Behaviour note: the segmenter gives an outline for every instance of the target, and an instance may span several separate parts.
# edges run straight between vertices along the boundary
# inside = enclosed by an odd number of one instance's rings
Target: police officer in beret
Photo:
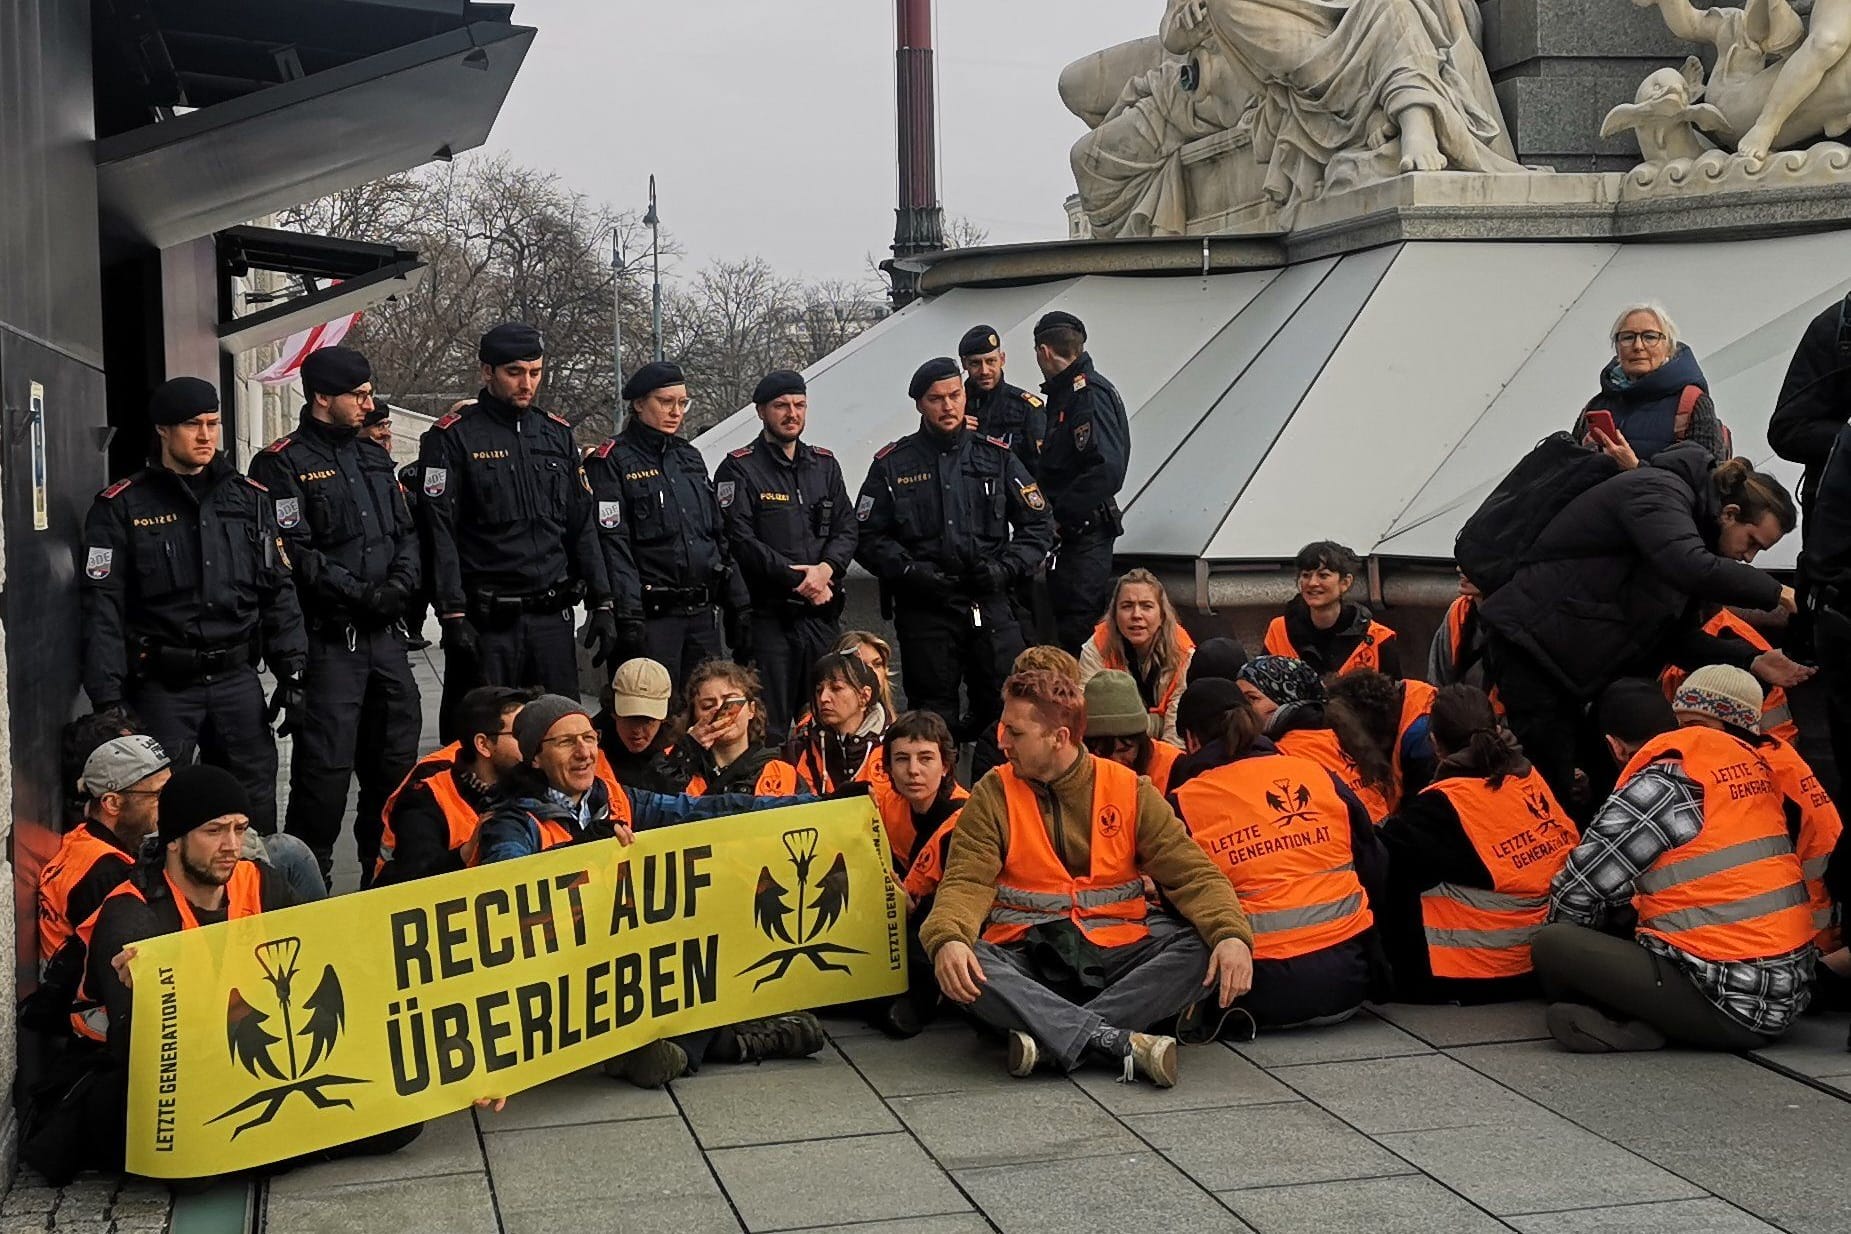
[[[1032,476],[1038,474],[1041,443],[1046,431],[1043,397],[1007,382],[1004,373],[1006,359],[999,333],[990,325],[977,325],[965,333],[959,344],[959,357],[966,376],[967,417],[972,421],[971,426],[983,434],[1005,440]]]
[[[366,412],[358,433],[360,439],[378,445],[391,455],[394,448],[392,406],[382,397],[375,395],[370,409]]]
[[[699,450],[677,435],[691,403],[681,367],[659,360],[639,367],[619,391],[630,412],[621,432],[597,446],[585,459],[605,561],[617,599],[622,652],[617,661],[641,655],[665,665],[674,681],[684,681],[701,662],[724,655],[722,618],[726,645],[743,655],[747,649],[750,615],[744,583],[731,560],[716,493]]]
[[[1047,312],[1034,327],[1035,356],[1045,379],[1047,425],[1038,473],[1056,522],[1057,544],[1047,577],[1058,645],[1076,656],[1107,608],[1111,588],[1113,547],[1123,525],[1116,497],[1125,480],[1130,451],[1129,416],[1113,384],[1097,373],[1085,347],[1087,335],[1082,321],[1068,312]]]
[[[800,373],[781,369],[764,375],[752,395],[763,428],[753,443],[728,453],[714,475],[731,551],[745,580],[751,602],[750,650],[763,684],[768,729],[775,745],[806,704],[810,666],[835,647],[844,600],[841,584],[857,545],[858,529],[839,463],[828,449],[801,441],[807,423],[808,389]]]
[[[878,450],[856,502],[861,534],[856,559],[878,578],[893,602],[907,706],[932,710],[976,742],[976,776],[999,761],[994,728],[1002,706],[1001,687],[1026,639],[1008,596],[1010,587],[1040,566],[1053,542],[1052,518],[1040,488],[1007,444],[967,428],[965,392],[957,362],[947,357],[926,362],[913,376],[908,389],[922,418],[919,430]],[[969,723],[960,724],[959,683],[969,695]]]
[[[101,491],[86,518],[81,600],[84,687],[97,711],[127,704],[179,765],[199,759],[225,768],[244,786],[252,801],[251,823],[266,835],[275,832],[277,753],[269,721],[282,714],[285,732],[304,721],[301,686],[307,653],[303,622],[271,499],[262,485],[241,475],[220,452],[221,424],[217,391],[201,378],[181,377],[159,385],[149,404],[159,449],[149,466]],[[280,683],[268,713],[255,666],[261,656]]]
[[[505,323],[483,335],[478,351],[484,385],[472,406],[442,416],[421,439],[420,501],[429,528],[433,605],[443,629],[446,662],[440,737],[453,740],[460,698],[476,685],[534,686],[575,699],[579,694],[578,662],[573,642],[572,609],[583,599],[589,614],[583,640],[603,664],[616,648],[617,632],[592,503],[568,421],[540,409],[534,401],[542,375],[544,348],[539,332],[526,324]]]
[[[311,352],[299,369],[307,400],[297,430],[266,448],[251,463],[250,474],[270,490],[309,635],[307,669],[302,683],[309,705],[296,722],[285,830],[308,845],[328,880],[351,779],[358,773],[359,792],[354,829],[363,884],[373,870],[383,829],[382,807],[416,760],[422,723],[420,699],[408,658],[403,617],[420,577],[418,542],[389,452],[363,435],[369,418],[376,410],[370,362],[359,351],[337,346]]]

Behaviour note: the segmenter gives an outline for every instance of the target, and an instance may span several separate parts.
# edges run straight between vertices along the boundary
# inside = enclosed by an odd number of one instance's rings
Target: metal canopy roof
[[[1001,330],[1016,384],[1037,384],[1029,335],[1038,315],[1059,306],[1086,320],[1095,361],[1120,387],[1132,415],[1132,461],[1124,493],[1126,528],[1119,554],[1231,563],[1287,560],[1309,539],[1335,538],[1368,555],[1449,561],[1454,533],[1490,488],[1538,438],[1572,423],[1610,352],[1605,336],[1618,309],[1640,299],[1663,301],[1703,366],[1738,451],[1792,482],[1798,470],[1772,458],[1764,432],[1787,362],[1807,319],[1851,290],[1851,234],[1824,234],[1727,242],[1662,244],[1412,241],[1271,270],[1193,277],[1083,277],[1026,287],[957,289],[907,308],[809,369],[812,440],[836,450],[851,488],[857,489],[875,449],[918,426],[903,387],[918,362],[948,352],[968,326],[985,321]],[[758,431],[748,407],[698,439],[710,465]],[[1790,565],[1798,545],[1789,537],[1767,564]]]

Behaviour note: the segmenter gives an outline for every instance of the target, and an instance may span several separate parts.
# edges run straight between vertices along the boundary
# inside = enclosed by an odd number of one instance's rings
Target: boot
[[[762,1019],[745,1021],[732,1026],[730,1030],[736,1041],[737,1054],[728,1061],[760,1063],[769,1059],[797,1059],[813,1056],[824,1047],[825,1037],[821,1024],[815,1016],[806,1011]]]
[[[687,1073],[689,1060],[681,1047],[671,1040],[662,1039],[606,1061],[601,1067],[607,1076],[624,1080],[640,1088],[660,1088]]]
[[[1553,1003],[1546,1009],[1545,1023],[1554,1038],[1568,1051],[1580,1053],[1630,1052],[1657,1050],[1664,1047],[1667,1039],[1659,1030],[1643,1022],[1617,1020],[1590,1006],[1570,1003]]]

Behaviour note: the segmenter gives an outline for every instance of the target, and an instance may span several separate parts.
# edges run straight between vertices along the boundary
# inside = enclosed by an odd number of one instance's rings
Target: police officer
[[[998,332],[990,325],[977,325],[965,333],[959,343],[959,356],[966,375],[967,418],[978,432],[1006,441],[1032,477],[1038,474],[1041,445],[1046,433],[1045,401],[1041,396],[1007,382],[1004,373],[1006,358]]]
[[[275,832],[277,755],[269,720],[285,712],[283,732],[303,720],[301,685],[307,651],[301,614],[270,497],[262,485],[239,474],[219,451],[221,428],[217,391],[206,381],[184,376],[159,385],[149,404],[159,455],[149,466],[101,491],[87,516],[81,598],[84,686],[98,711],[126,702],[179,766],[199,758],[226,768],[252,798],[252,824],[265,834]],[[268,715],[255,666],[260,654],[279,680]]]
[[[1047,432],[1042,444],[1038,476],[1052,508],[1058,541],[1047,578],[1058,645],[1076,656],[1107,607],[1111,587],[1113,546],[1123,527],[1116,497],[1125,479],[1130,450],[1129,417],[1114,385],[1096,372],[1086,348],[1084,324],[1072,314],[1055,310],[1039,319],[1034,332],[1036,360],[1045,378]]]
[[[596,663],[605,662],[617,642],[610,591],[597,539],[592,503],[568,421],[539,409],[533,401],[542,375],[544,347],[539,332],[526,324],[504,323],[483,335],[478,351],[484,385],[473,405],[441,417],[422,437],[420,503],[429,526],[433,605],[442,625],[446,663],[440,737],[454,740],[457,701],[476,685],[538,686],[573,698],[579,695],[578,663],[573,643],[572,608],[583,598],[589,611],[584,645],[597,648]]]
[[[414,461],[399,468],[397,474],[400,491],[406,503],[418,545],[418,559],[421,564],[418,586],[414,589],[407,602],[404,625],[410,650],[422,650],[430,645],[423,632],[432,597],[431,574],[427,564],[430,560],[430,540],[428,524],[422,505],[422,466]]]
[[[776,743],[805,704],[810,666],[835,647],[844,600],[841,584],[854,553],[859,534],[839,464],[829,450],[801,441],[807,418],[807,387],[800,373],[778,369],[759,380],[752,397],[763,427],[756,441],[730,453],[716,470],[716,488],[731,550],[749,591],[751,604],[750,650],[763,684],[768,729]]]
[[[391,455],[394,448],[393,422],[391,417],[392,407],[385,398],[374,395],[370,409],[366,411],[358,433],[359,439],[378,445]]]
[[[977,742],[975,776],[998,762],[994,727],[1001,710],[1001,687],[1026,639],[1007,596],[1010,586],[1040,566],[1052,545],[1053,531],[1048,504],[1034,480],[1005,442],[970,431],[965,420],[965,392],[956,362],[947,357],[926,362],[913,376],[908,390],[922,416],[920,429],[877,451],[855,507],[861,530],[856,558],[880,580],[894,607],[907,705],[933,711]],[[969,694],[969,725],[959,724],[959,682]]]
[[[631,410],[623,430],[594,449],[585,461],[605,563],[617,599],[621,650],[615,661],[642,656],[664,665],[675,682],[685,680],[700,662],[723,655],[721,613],[724,607],[726,644],[744,654],[750,618],[744,584],[730,560],[721,513],[703,457],[693,445],[676,436],[690,405],[684,374],[677,364],[653,361],[638,368],[619,392]]]
[[[307,671],[302,684],[310,705],[296,723],[285,831],[309,845],[327,882],[350,783],[357,771],[359,790],[354,828],[363,883],[369,881],[378,853],[384,802],[417,758],[422,706],[407,655],[403,616],[420,577],[417,539],[389,452],[363,435],[366,419],[374,409],[371,365],[360,351],[336,346],[311,352],[299,369],[307,400],[296,432],[274,442],[251,462],[250,474],[269,489],[289,556],[309,637]]]

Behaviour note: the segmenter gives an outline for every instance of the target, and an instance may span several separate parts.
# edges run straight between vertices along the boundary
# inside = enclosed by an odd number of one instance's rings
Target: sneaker
[[[1177,1080],[1177,1040],[1172,1037],[1133,1032],[1130,1036],[1131,1052],[1126,1056],[1124,1081],[1129,1082],[1137,1075],[1142,1075],[1159,1088],[1173,1087]]]
[[[1590,1006],[1570,1003],[1553,1003],[1546,1009],[1545,1018],[1547,1027],[1556,1040],[1569,1051],[1580,1053],[1630,1052],[1657,1050],[1665,1046],[1666,1038],[1660,1031],[1643,1022],[1617,1020]]]
[[[663,1087],[671,1081],[686,1074],[688,1070],[688,1059],[681,1047],[671,1040],[663,1039],[608,1060],[602,1065],[603,1073],[610,1077],[624,1080],[640,1088],[650,1089]]]
[[[1023,1078],[1030,1076],[1035,1070],[1040,1060],[1038,1044],[1033,1037],[1025,1033],[1013,1030],[1009,1033],[1007,1070],[1012,1077]]]
[[[760,1063],[769,1059],[796,1059],[809,1057],[819,1052],[825,1044],[825,1035],[819,1020],[809,1012],[790,1014],[741,1022],[731,1027],[738,1044],[738,1062]]]

